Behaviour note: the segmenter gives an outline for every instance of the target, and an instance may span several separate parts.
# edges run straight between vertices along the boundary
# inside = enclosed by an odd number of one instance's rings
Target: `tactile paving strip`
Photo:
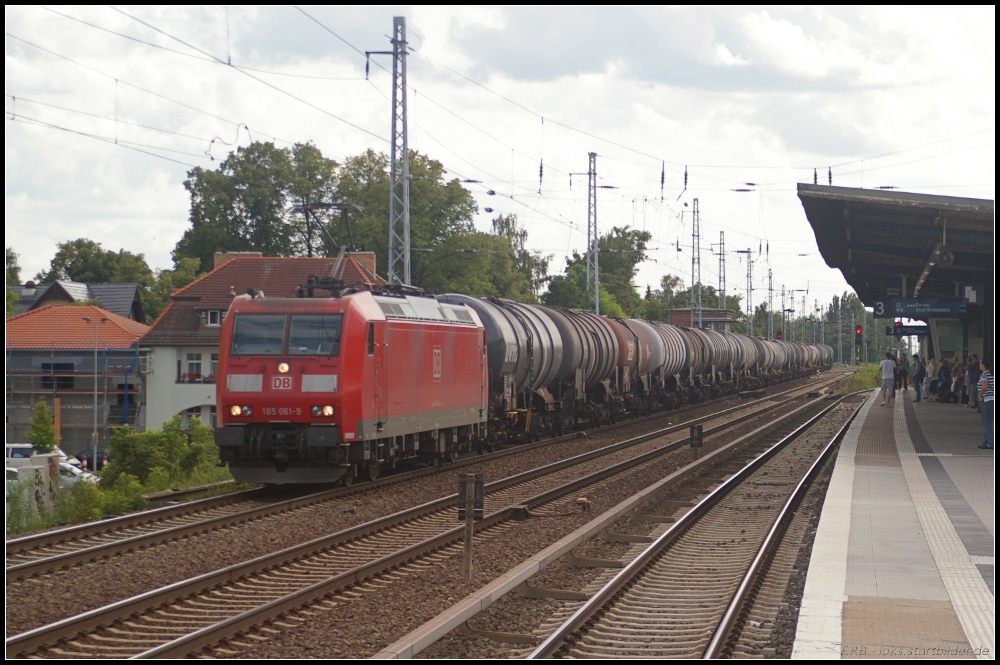
[[[995,658],[995,600],[956,532],[927,477],[918,458],[908,432],[903,404],[899,403],[894,409],[894,429],[902,467],[913,502],[927,541],[953,605],[970,644],[974,648],[984,647],[985,654],[980,654],[982,658]]]

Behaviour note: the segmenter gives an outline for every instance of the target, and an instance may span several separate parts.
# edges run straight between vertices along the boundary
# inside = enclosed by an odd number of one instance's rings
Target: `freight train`
[[[805,376],[832,365],[833,350],[827,345],[765,340],[713,330],[679,327],[658,322],[600,316],[588,312],[452,294],[431,297],[359,291],[314,298],[312,285],[295,298],[267,298],[256,292],[235,298],[222,324],[217,382],[219,425],[215,432],[221,458],[238,481],[272,483],[351,482],[356,476],[371,479],[403,459],[415,459],[434,464],[457,457],[461,451],[489,449],[503,443],[560,434],[580,425],[590,426]]]

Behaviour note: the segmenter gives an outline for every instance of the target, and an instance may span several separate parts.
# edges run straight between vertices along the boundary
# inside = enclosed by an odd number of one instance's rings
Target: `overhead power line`
[[[49,123],[19,114],[15,116],[12,112],[5,111],[8,121],[37,125],[85,137],[162,159],[191,168],[196,168],[196,165],[144,150],[137,146],[158,150],[165,150],[173,152],[179,152],[170,149],[119,140],[110,137],[106,137]],[[181,153],[197,157],[202,156],[190,153]]]
[[[74,65],[118,83],[195,112],[229,124],[237,127],[245,124],[215,114],[135,84],[107,73],[63,55],[49,49],[5,31],[5,35],[17,41],[21,42],[52,56],[66,61]],[[291,145],[295,142],[282,139],[255,129],[254,131],[261,135],[273,140]]]
[[[116,7],[111,8],[130,19],[139,23],[183,45],[215,60],[219,63],[231,68],[256,81],[290,98],[375,138],[389,144],[389,139],[312,103],[265,80],[236,65],[232,65],[206,51],[170,34],[163,30]]]
[[[49,7],[41,6],[40,8],[68,19],[98,30],[135,42],[185,57],[214,64],[231,64],[229,63],[220,63],[216,58],[200,56],[174,49],[113,30],[58,11]],[[240,65],[242,69],[270,75],[317,80],[346,81],[362,81],[361,77],[335,77],[282,72]]]

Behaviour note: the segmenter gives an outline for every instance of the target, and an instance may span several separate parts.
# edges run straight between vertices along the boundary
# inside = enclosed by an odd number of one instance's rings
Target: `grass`
[[[144,486],[136,477],[124,473],[108,488],[95,483],[79,481],[69,488],[58,488],[56,504],[51,508],[36,509],[30,495],[34,490],[33,484],[26,480],[21,480],[8,484],[8,513],[6,521],[6,535],[12,535],[38,531],[57,526],[100,520],[104,517],[142,510],[146,507],[145,494],[166,489],[180,489],[232,480],[228,467],[218,467],[214,465],[200,465],[186,478],[171,481],[162,469],[154,469]],[[209,488],[196,497],[201,498],[251,488],[250,484],[240,483]]]
[[[872,389],[881,385],[881,371],[877,364],[869,363],[864,363],[858,367],[857,371],[849,377],[839,391],[844,394],[866,389]]]
[[[103,489],[96,483],[78,481],[69,488],[56,488],[56,504],[49,508],[38,506],[31,499],[31,493],[35,490],[33,481],[22,479],[8,484],[8,511],[6,519],[6,535],[31,532],[62,525],[98,520],[102,517],[140,510],[145,507],[144,488],[133,475],[122,474],[110,487]]]

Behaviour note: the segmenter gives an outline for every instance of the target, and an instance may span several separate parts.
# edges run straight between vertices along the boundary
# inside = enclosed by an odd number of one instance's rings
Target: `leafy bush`
[[[187,431],[181,430],[181,419],[179,413],[164,424],[160,431],[134,432],[126,426],[114,429],[109,446],[110,460],[105,469],[101,487],[108,489],[120,473],[125,473],[134,476],[149,488],[163,486],[163,472],[167,476],[167,487],[191,484],[190,479],[197,469],[213,466],[218,459],[218,448],[214,442],[214,432],[196,417],[191,417]],[[156,476],[150,481],[151,472],[158,469]]]
[[[101,519],[104,514],[104,507],[105,495],[96,483],[82,481],[78,481],[71,487],[63,492],[59,510],[63,521],[71,523],[77,523]]]
[[[146,503],[144,496],[145,491],[141,482],[134,476],[121,472],[114,480],[110,488],[104,491],[103,511],[105,515],[117,515],[145,508]],[[102,483],[108,478],[102,478]]]
[[[170,477],[168,471],[162,467],[154,467],[148,475],[144,484],[145,488],[148,493],[160,492],[170,488]]]

